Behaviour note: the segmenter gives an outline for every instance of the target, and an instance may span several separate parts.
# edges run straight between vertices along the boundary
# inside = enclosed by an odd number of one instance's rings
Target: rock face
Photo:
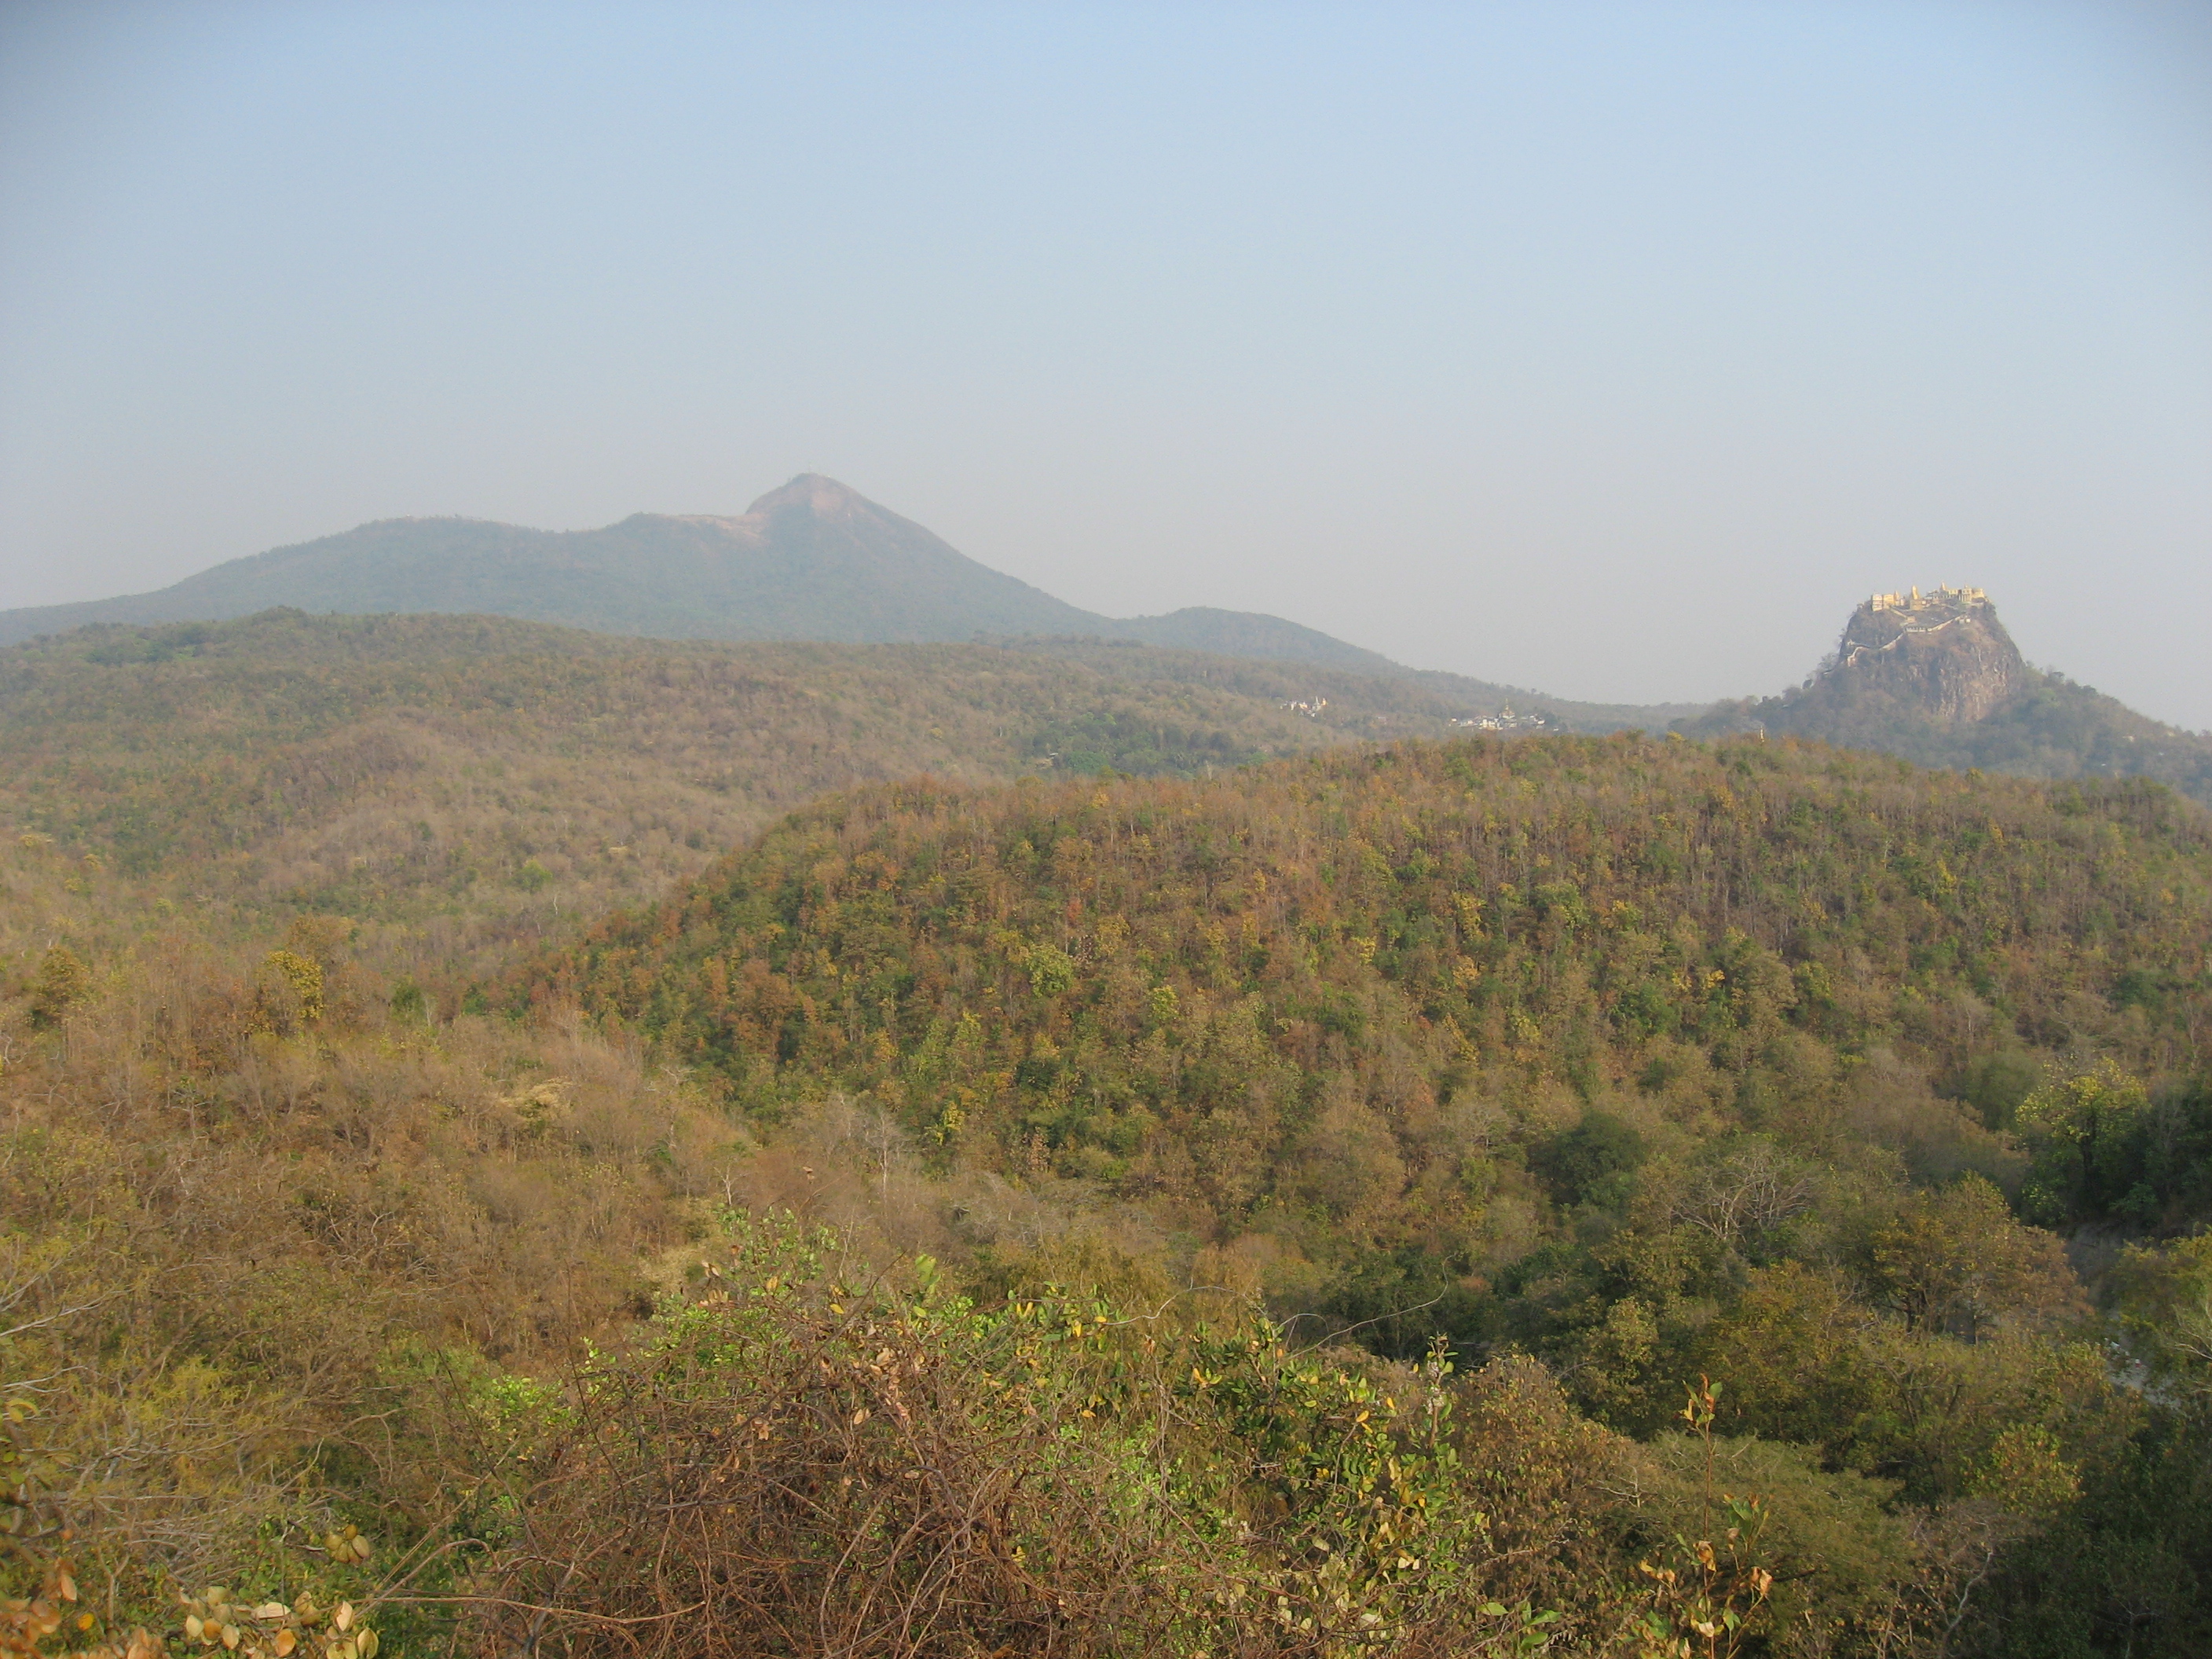
[[[1979,588],[1942,588],[1875,595],[1854,611],[1834,655],[1802,686],[1774,697],[1724,703],[1674,727],[1686,736],[1713,738],[1749,733],[1816,739],[1844,747],[1883,750],[1929,766],[1990,770],[2049,779],[2148,777],[2212,805],[2212,734],[2191,733],[2146,718],[2093,689],[2027,664]]]
[[[1875,594],[1855,611],[1840,642],[1834,665],[1824,673],[1850,701],[1869,693],[1937,720],[1978,722],[2021,694],[2033,678],[1982,589],[1941,587],[1925,594],[1916,587],[1907,592]]]

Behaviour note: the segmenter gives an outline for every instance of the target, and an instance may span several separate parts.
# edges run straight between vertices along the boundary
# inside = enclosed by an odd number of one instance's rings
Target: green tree
[[[2023,1194],[2024,1205],[2036,1218],[2054,1220],[2103,1216],[2132,1191],[2142,1174],[2143,1128],[2150,1109],[2148,1092],[2141,1081],[2108,1059],[2094,1069],[2039,1088],[2021,1103],[2015,1115],[2015,1128],[2034,1159],[2031,1183]]]
[[[47,1029],[61,1024],[72,1009],[89,1000],[94,991],[94,979],[89,969],[73,951],[59,945],[46,950],[33,982],[28,1006],[33,1024]]]
[[[1871,1281],[1877,1297],[1902,1316],[1908,1328],[1948,1333],[1973,1341],[2002,1322],[2040,1322],[2070,1311],[2086,1311],[2076,1280],[2056,1237],[2019,1223],[1996,1189],[1979,1176],[1967,1175],[1948,1188],[1910,1197],[1870,1242]]]

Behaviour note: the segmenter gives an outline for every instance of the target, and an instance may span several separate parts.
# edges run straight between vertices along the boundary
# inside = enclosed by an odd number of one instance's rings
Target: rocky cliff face
[[[1942,588],[1925,595],[1916,588],[1908,593],[1876,595],[1857,609],[1844,633],[1834,664],[1821,674],[1849,702],[1870,694],[1936,720],[1979,722],[2019,695],[2034,678],[1980,590]]]
[[[1718,704],[1701,716],[1674,724],[1684,735],[1711,738],[1752,732],[1817,739],[1846,747],[1886,750],[1925,765],[1986,769],[2051,779],[2149,777],[2212,805],[2212,734],[2190,733],[2146,718],[2090,688],[2027,665],[1980,589],[1940,589],[1875,595],[1855,611],[1833,655],[1805,684],[1778,696]]]

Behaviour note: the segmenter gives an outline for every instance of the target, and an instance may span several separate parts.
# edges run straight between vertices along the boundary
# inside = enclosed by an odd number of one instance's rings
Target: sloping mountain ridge
[[[1520,713],[1505,728],[1594,732],[1667,728],[1699,738],[1757,730],[1882,750],[1928,764],[2055,778],[2149,776],[2212,804],[2212,739],[2156,722],[2090,689],[2026,665],[1980,589],[1884,595],[1858,608],[1835,653],[1804,685],[1771,698],[1651,706],[1583,703],[1438,671],[1418,670],[1281,617],[1201,606],[1123,620],[1091,613],[965,556],[930,532],[826,477],[805,473],[732,517],[639,514],[595,531],[549,532],[461,519],[396,520],[221,565],[156,592],[0,613],[0,645],[97,623],[153,623],[231,619],[282,606],[324,614],[488,614],[635,638],[869,643],[987,642],[1103,663],[1100,653],[1130,646],[1297,665],[1320,678],[1328,672],[1407,682],[1455,708],[1466,724],[1496,726],[1509,704]],[[1194,660],[1183,672],[1200,680],[1214,671]]]
[[[1118,620],[1109,624],[1113,635],[1152,646],[1227,655],[1309,662],[1364,673],[1400,675],[1409,671],[1378,653],[1353,646],[1316,630],[1271,616],[1194,605],[1162,615]]]
[[[1094,631],[1104,620],[963,556],[930,532],[830,480],[806,474],[756,501],[741,517],[638,515],[594,531],[550,532],[462,519],[397,519],[217,566],[155,593],[0,613],[0,643],[94,622],[149,623],[228,619],[284,605],[319,613],[484,613],[652,638],[800,639],[879,643],[966,640],[975,634]]]
[[[155,592],[0,612],[0,647],[100,623],[138,625],[225,621],[285,608],[320,615],[448,614],[509,617],[632,638],[870,644],[990,643],[1061,653],[1103,642],[1287,664],[1373,678],[1413,680],[1464,715],[1485,717],[1511,703],[1550,727],[1593,731],[1660,725],[1703,707],[1583,704],[1458,675],[1416,669],[1276,616],[1200,606],[1122,620],[1082,610],[963,556],[932,532],[828,478],[807,473],[763,496],[739,517],[638,514],[597,531],[552,532],[458,518],[392,520],[222,564]]]
[[[1411,672],[1388,658],[1276,617],[1202,607],[1123,620],[1090,612],[967,557],[931,532],[830,479],[808,473],[761,497],[740,516],[638,514],[595,531],[550,532],[460,518],[398,519],[224,563],[155,592],[0,612],[0,645],[97,623],[150,623],[225,620],[283,606],[315,613],[482,613],[649,638],[893,643],[964,642],[976,638],[1099,637],[1232,656],[1304,662],[1374,675]]]

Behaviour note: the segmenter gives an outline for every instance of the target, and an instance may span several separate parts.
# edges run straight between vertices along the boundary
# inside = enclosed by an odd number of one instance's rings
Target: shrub
[[[1165,1308],[1133,1315],[1054,1291],[988,1310],[939,1291],[926,1257],[905,1283],[858,1284],[834,1234],[728,1216],[729,1237],[663,1308],[636,1348],[599,1361],[580,1377],[573,1425],[548,1434],[519,1499],[519,1540],[485,1568],[470,1629],[483,1651],[507,1652],[543,1638],[575,1654],[804,1655],[1477,1653],[1542,1644],[1556,1615],[1484,1599],[1479,1577],[1493,1553],[1451,1441],[1448,1366],[1369,1371],[1329,1356],[1287,1354],[1262,1321],[1179,1323]]]

